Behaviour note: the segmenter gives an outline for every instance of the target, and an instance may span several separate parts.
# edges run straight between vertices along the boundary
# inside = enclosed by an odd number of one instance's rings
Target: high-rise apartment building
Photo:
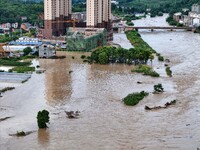
[[[68,20],[72,19],[71,18],[72,8],[72,0],[44,0],[44,34],[43,32],[44,37],[45,37],[49,38],[53,36],[57,36],[64,35],[66,30],[67,24],[66,22],[62,22]]]
[[[193,4],[192,7],[192,12],[198,13],[199,15],[200,11],[200,5],[198,4]]]
[[[102,28],[106,28],[109,35],[107,36],[110,37],[112,36],[112,30],[111,13],[111,0],[87,0],[87,7],[86,11],[87,15],[87,24],[86,22],[87,27],[93,27]]]

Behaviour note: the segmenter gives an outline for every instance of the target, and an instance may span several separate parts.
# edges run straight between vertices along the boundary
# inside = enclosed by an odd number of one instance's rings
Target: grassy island
[[[156,53],[156,51],[149,46],[141,37],[139,33],[137,31],[131,30],[132,31],[127,31],[125,32],[128,39],[134,47],[136,49],[138,49],[144,51],[144,50],[146,51],[150,51],[152,53]]]

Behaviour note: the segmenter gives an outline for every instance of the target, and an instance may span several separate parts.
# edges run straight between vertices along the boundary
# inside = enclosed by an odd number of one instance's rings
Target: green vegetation
[[[24,83],[28,81],[28,79],[21,81],[21,83]]]
[[[86,3],[75,3],[72,8],[72,11],[75,12],[82,12],[86,11]]]
[[[26,47],[28,48],[23,49],[24,55],[25,56],[31,53],[29,52],[32,52],[32,49],[30,47]]]
[[[170,14],[168,18],[165,20],[170,24],[168,25],[180,27],[184,26],[184,25],[178,22],[173,19],[173,14]]]
[[[125,104],[129,106],[133,106],[139,103],[139,101],[141,101],[144,97],[148,96],[148,93],[143,91],[139,93],[134,93],[130,94],[121,100],[125,103],[123,104]]]
[[[3,93],[7,91],[15,89],[15,87],[7,87],[2,89],[1,88],[0,93]]]
[[[40,25],[42,24],[42,22],[39,18],[39,14],[44,12],[44,9],[43,2],[39,3],[37,3],[33,1],[27,1],[25,2],[21,0],[1,0],[0,3],[0,13],[1,15],[0,19],[0,23],[5,23],[9,22],[12,23],[17,22],[21,23],[21,16],[27,16],[28,18],[28,20],[27,21],[31,23],[31,24],[36,23]]]
[[[87,62],[103,64],[114,63],[120,63],[133,64],[137,65],[138,64],[146,64],[149,59],[150,59],[151,51],[142,49],[131,48],[128,50],[120,47],[118,48],[110,46],[106,46],[104,47],[100,47],[96,49],[96,50],[91,53],[91,57],[87,57]]]
[[[132,20],[136,20],[147,17],[145,15],[143,16],[135,16],[135,14],[128,14],[124,16],[123,20],[128,21],[126,22],[131,22]]]
[[[81,59],[85,59],[87,57],[85,55],[81,55]]]
[[[143,73],[143,75],[146,75],[154,77],[159,77],[160,75],[156,72],[149,66],[145,65],[139,65],[137,66],[136,67],[136,68],[130,71],[133,71],[131,72]]]
[[[19,38],[19,36],[13,36],[11,37],[7,34],[3,35],[0,35],[0,43],[11,42],[9,41],[15,40]]]
[[[164,13],[179,12],[184,8],[191,8],[191,5],[200,2],[199,0],[117,0],[120,2],[119,6],[120,6],[123,11],[123,12],[128,13],[140,12],[141,13],[145,12],[149,12],[153,14],[160,15],[160,12]],[[124,8],[123,10],[122,8],[123,6]]]
[[[129,26],[134,26],[134,23],[132,22],[127,22],[125,23]]]
[[[4,58],[1,58],[0,61],[0,66],[27,66],[31,65],[31,61],[30,60],[26,60],[27,59],[32,59],[38,57],[38,53],[37,52],[34,54],[30,54],[31,51],[32,53],[32,49],[29,47],[28,47],[23,50],[24,54],[24,56],[22,57]],[[27,61],[25,61],[21,62],[21,60],[25,60]]]
[[[13,72],[22,73],[32,72],[35,71],[35,67],[22,66],[18,66],[16,67],[15,67],[11,69],[9,69],[9,72]]]
[[[136,49],[137,49],[142,52],[145,51],[149,51],[150,53],[151,54],[157,52],[151,48],[141,37],[139,33],[136,31],[132,30],[130,31],[126,31],[126,35],[128,39],[135,48]]]
[[[195,31],[193,32],[196,33],[200,33],[200,27],[197,27]]]
[[[87,62],[93,62],[101,64],[116,63],[122,63],[133,64],[133,63],[136,65],[141,64],[145,64],[150,60],[154,59],[153,53],[155,53],[155,50],[154,50],[141,38],[139,33],[135,31],[127,31],[126,34],[127,37],[134,47],[135,48],[130,48],[129,50],[121,48],[122,47],[117,48],[109,46],[104,47],[100,47],[96,49],[96,50],[92,52],[91,57]],[[151,72],[152,75],[154,76],[158,76],[155,72]]]
[[[41,128],[47,128],[46,122],[47,123],[49,123],[49,112],[46,110],[41,110],[43,111],[39,111],[37,115],[37,119],[38,127]]]
[[[166,71],[167,75],[170,77],[172,77],[172,72],[169,66],[168,68],[167,66]]]
[[[31,62],[21,62],[17,61],[20,59],[15,59],[9,58],[11,59],[7,58],[4,58],[0,59],[0,65],[5,66],[26,66],[31,65]]]
[[[154,85],[154,93],[160,93],[164,92],[164,88],[163,88],[162,84],[158,83],[160,84]]]
[[[159,62],[160,61],[164,61],[164,57],[160,55],[158,57]]]

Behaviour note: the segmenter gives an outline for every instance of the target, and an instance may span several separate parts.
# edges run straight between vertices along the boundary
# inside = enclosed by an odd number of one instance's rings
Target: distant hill
[[[181,10],[183,8],[191,8],[191,5],[197,3],[199,3],[200,5],[200,0],[116,0],[120,2],[120,6],[131,7],[129,8],[134,8],[134,10],[141,12],[147,9],[148,8],[154,9],[158,9],[163,12],[168,12]]]
[[[25,2],[21,0],[0,0],[0,23],[4,23],[9,22],[11,23],[16,22],[20,22],[21,20],[21,16],[26,16],[30,19],[28,20],[30,23],[34,23],[40,21],[38,20],[38,16],[42,11],[43,13],[44,8],[43,7],[43,3],[37,3],[29,0],[25,0],[27,1]],[[38,0],[36,1],[38,2]]]
[[[190,8],[192,4],[199,3],[200,5],[200,0],[116,0],[119,1],[121,5],[129,7],[133,7],[137,10],[142,9],[145,7],[146,8],[153,8],[151,9],[163,8],[168,11],[172,9],[176,9],[186,7],[186,8]]]

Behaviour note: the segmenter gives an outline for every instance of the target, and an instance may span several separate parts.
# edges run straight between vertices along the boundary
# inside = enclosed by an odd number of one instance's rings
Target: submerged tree
[[[163,88],[162,84],[156,84],[158,85],[154,85],[154,92],[158,92],[159,93],[164,92],[164,88]]]
[[[37,119],[38,127],[41,128],[47,128],[46,122],[47,123],[49,123],[49,112],[46,110],[42,110],[44,111],[39,111],[37,115]]]

